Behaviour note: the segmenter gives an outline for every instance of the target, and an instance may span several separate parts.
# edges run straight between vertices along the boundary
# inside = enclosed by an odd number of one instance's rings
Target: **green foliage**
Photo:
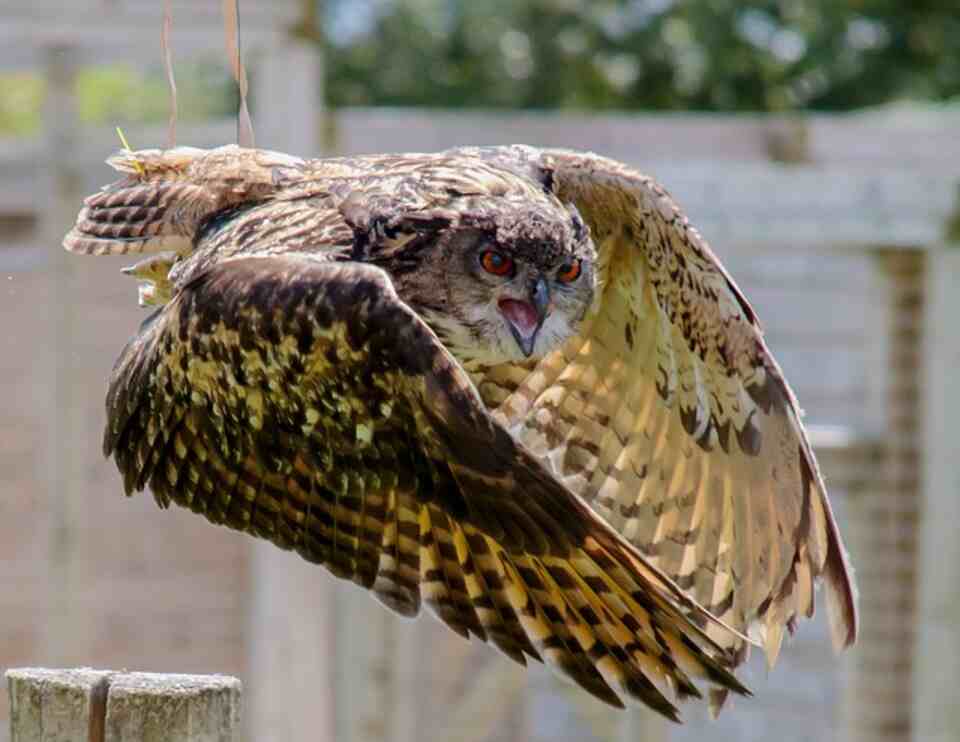
[[[80,71],[77,82],[78,111],[81,121],[104,124],[124,124],[130,122],[164,122],[169,115],[169,91],[165,74],[157,67],[143,72],[131,66],[114,64],[85,68]],[[234,113],[233,86],[226,77],[221,63],[178,64],[176,68],[179,118],[183,120],[198,120]]]
[[[44,85],[42,80],[27,73],[2,73],[0,77],[0,136],[11,136],[26,135],[38,128],[40,119],[40,110],[44,94]]]
[[[327,0],[328,53],[328,96],[333,105],[402,105],[591,109],[666,109],[745,110],[848,109],[903,99],[943,100],[960,94],[960,13],[954,0],[486,0]],[[370,21],[344,35],[336,31],[346,20],[366,9]]]
[[[711,110],[726,111],[843,110],[902,100],[960,100],[960,6],[953,0],[431,0],[317,0],[325,6],[327,95],[331,105],[373,105],[598,110]],[[166,79],[159,65],[143,72],[124,64],[85,68],[78,78],[78,103],[82,120],[106,125],[165,121],[169,111]],[[233,114],[236,109],[235,91],[221,59],[176,63],[181,121]],[[39,75],[0,73],[0,136],[36,133],[45,89]]]
[[[134,123],[157,123],[166,121],[169,114],[169,94],[165,73],[158,67],[142,71],[128,65],[113,64],[83,67],[79,72],[76,83],[78,114],[82,122],[113,126]],[[222,65],[216,61],[176,64],[179,120],[201,120],[216,116],[230,116],[236,111],[236,92]],[[43,80],[37,73],[0,74],[0,136],[18,136],[36,134],[40,127],[44,90]]]

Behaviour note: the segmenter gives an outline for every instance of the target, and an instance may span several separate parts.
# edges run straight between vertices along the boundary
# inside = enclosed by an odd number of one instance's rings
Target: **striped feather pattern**
[[[521,449],[489,418],[465,374],[421,321],[399,301],[381,270],[355,264],[327,265],[296,258],[263,258],[227,260],[193,282],[150,320],[122,354],[110,385],[105,450],[116,459],[129,493],[149,486],[161,507],[175,502],[221,524],[264,538],[374,592],[384,604],[406,615],[417,614],[421,601],[458,634],[490,641],[515,661],[542,660],[607,703],[641,702],[676,720],[674,700],[700,695],[693,681],[746,693],[726,667],[724,652],[687,617],[699,609]]]
[[[64,247],[83,254],[161,253],[127,271],[145,282],[140,302],[163,305],[125,348],[111,378],[104,448],[117,462],[128,493],[149,487],[160,506],[177,503],[215,522],[269,540],[362,586],[400,614],[416,616],[422,603],[456,632],[491,642],[516,662],[539,659],[611,706],[636,701],[676,720],[675,701],[700,696],[696,682],[706,682],[714,711],[730,691],[747,693],[729,671],[748,654],[747,632],[764,644],[771,665],[798,616],[812,614],[814,582],[824,576],[836,645],[852,643],[857,621],[850,568],[793,397],[765,344],[754,313],[708,247],[662,189],[648,178],[598,156],[518,147],[306,161],[279,153],[230,146],[208,151],[185,148],[118,154],[108,162],[127,176],[87,199]],[[458,227],[524,235],[527,223],[497,224],[497,204],[534,202],[537,220],[585,235],[581,215],[596,247],[599,292],[577,335],[555,352],[526,363],[491,365],[480,354],[464,353],[464,368],[404,300],[423,248]],[[426,301],[437,292],[428,271]]]
[[[209,216],[241,203],[255,202],[275,193],[276,181],[301,168],[304,161],[283,154],[262,150],[242,150],[233,144],[210,151],[184,147],[167,150],[147,150],[117,153],[106,162],[127,176],[87,198],[74,227],[64,238],[64,248],[71,252],[89,255],[104,255],[169,251],[184,254],[192,250],[198,231]]]
[[[793,631],[798,617],[813,615],[814,579],[825,576],[835,646],[842,648],[855,640],[857,619],[851,570],[792,394],[766,345],[752,309],[700,236],[657,183],[619,164],[593,155],[517,148],[488,151],[488,156],[536,164],[561,199],[576,204],[593,232],[599,253],[601,294],[583,331],[525,375],[499,368],[479,381],[488,401],[502,401],[496,412],[517,438],[639,550],[716,617],[763,643],[771,666],[777,659],[785,627]],[[707,631],[741,662],[750,646],[725,630],[707,626]]]

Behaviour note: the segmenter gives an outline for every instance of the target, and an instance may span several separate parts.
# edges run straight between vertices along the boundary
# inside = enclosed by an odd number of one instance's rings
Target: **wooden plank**
[[[144,673],[124,673],[110,676],[106,704],[105,731],[104,742],[166,742],[170,740],[183,740],[187,742],[231,742],[236,739],[239,728],[241,684],[236,678],[218,675],[187,675]]]
[[[749,149],[724,149],[725,138],[718,136],[720,123],[709,119],[697,128],[682,117],[673,122],[679,131],[689,126],[716,151],[731,151],[731,159],[718,159],[700,149],[695,157],[664,129],[655,137],[644,131],[670,120],[659,117],[590,117],[484,113],[454,114],[436,111],[372,110],[339,111],[335,149],[345,154],[385,151],[432,151],[462,144],[505,144],[523,142],[540,146],[587,147],[632,164],[660,179],[671,191],[707,238],[717,244],[772,244],[808,249],[812,244],[861,248],[875,243],[909,248],[939,241],[956,206],[956,173],[949,169],[904,170],[901,164],[878,170],[860,170],[827,162],[808,165],[786,165],[767,162],[749,154]],[[656,145],[669,140],[670,148]]]
[[[333,668],[338,649],[334,621],[341,592],[334,589],[334,579],[293,554],[281,552],[273,544],[251,540],[252,566],[247,643],[251,677],[263,678],[248,693],[247,737],[262,742],[322,742],[335,739],[335,710],[340,698]],[[317,128],[309,123],[321,108],[321,60],[317,46],[290,39],[268,49],[255,76],[251,98],[255,114],[254,125],[259,145],[288,151],[317,152]],[[236,141],[236,123],[230,121],[217,145]],[[244,19],[243,38],[244,45],[249,24]]]
[[[761,114],[607,113],[596,115],[560,112],[453,111],[449,110],[345,108],[338,112],[335,147],[350,154],[383,151],[383,142],[401,132],[413,151],[428,151],[466,144],[501,144],[523,142],[539,145],[594,149],[618,158],[640,155],[647,161],[678,162],[770,162],[773,139],[796,120]],[[854,170],[901,169],[906,161],[914,168],[948,173],[960,167],[960,151],[954,146],[960,113],[916,106],[903,108],[835,115],[807,115],[799,119],[805,127],[810,160],[820,165],[840,165]]]
[[[298,742],[307,740],[325,742],[334,740],[335,675],[331,667],[336,645],[331,614],[334,608],[332,578],[322,573],[321,568],[265,542],[252,542],[250,594],[248,603],[249,619],[246,641],[249,676],[257,679],[248,690],[246,708],[246,737],[259,742]]]
[[[865,173],[838,166],[794,166],[746,163],[718,168],[696,164],[645,163],[632,161],[665,184],[704,236],[714,244],[775,245],[781,248],[809,249],[813,245],[859,249],[877,244],[908,249],[941,242],[956,205],[957,175],[900,170]]]
[[[241,685],[239,680],[228,676],[139,673],[119,673],[86,669],[59,669],[24,668],[9,670],[6,674],[11,704],[11,742],[165,742],[170,739],[188,742],[233,742],[239,729]]]
[[[837,115],[812,116],[807,119],[810,133],[811,157],[816,161],[863,169],[902,168],[908,163],[911,170],[930,169],[943,171],[960,170],[960,149],[956,145],[957,132],[960,128],[960,111],[940,106],[913,103],[895,105],[884,108]]]
[[[0,183],[6,181],[9,174],[10,181],[35,167],[44,153],[44,142],[39,138],[1,138],[0,143],[0,162],[4,162],[4,170],[0,175]],[[178,122],[178,143],[198,147],[215,147],[234,141],[236,128],[235,117],[209,119],[203,122],[191,121]],[[74,159],[86,166],[103,164],[106,157],[122,147],[114,128],[110,126],[83,126],[79,133]],[[166,123],[146,123],[132,122],[124,126],[125,136],[134,149],[163,147],[166,135]],[[6,168],[17,168],[15,172],[8,172]]]
[[[90,615],[82,606],[83,586],[86,580],[85,567],[89,563],[91,526],[82,488],[88,465],[79,442],[87,431],[81,401],[90,393],[81,387],[73,365],[79,318],[75,308],[78,289],[76,262],[60,247],[65,227],[75,221],[76,205],[82,198],[77,171],[79,164],[71,157],[77,140],[75,83],[78,66],[77,48],[66,46],[51,46],[46,49],[46,78],[48,89],[44,119],[46,145],[42,186],[46,197],[38,200],[44,205],[40,230],[50,251],[54,293],[52,304],[47,307],[50,343],[48,361],[39,365],[49,374],[48,455],[46,470],[47,536],[47,591],[44,621],[44,661],[64,665],[80,664],[87,655],[93,628]]]
[[[792,386],[801,387],[811,392],[815,390],[824,393],[846,393],[856,390],[864,381],[864,369],[862,365],[862,355],[845,348],[832,348],[828,353],[821,342],[804,344],[793,343],[784,347],[774,335],[771,339],[771,346],[776,356]]]
[[[68,670],[52,670],[37,668],[19,668],[6,671],[10,705],[10,742],[71,742],[103,740],[106,696],[110,672],[86,669]]]
[[[957,321],[960,316],[960,249],[953,245],[930,252],[926,287],[928,303],[923,403],[926,415],[923,431],[924,449],[923,480],[924,502],[918,539],[920,552],[917,625],[915,633],[915,666],[913,689],[913,737],[926,742],[957,742],[960,738],[960,706],[957,702],[957,689],[960,684],[960,542],[957,538],[957,525],[960,521],[960,437],[957,433],[957,422],[960,418],[960,387],[957,383],[957,371],[960,367],[960,334],[957,330]]]
[[[26,3],[16,2],[5,3],[2,11],[4,20],[0,27],[0,47],[35,47],[51,43],[71,43],[85,48],[97,61],[111,57],[128,63],[132,60],[157,63],[160,59],[159,41],[163,4],[152,0],[112,2],[107,6],[94,0],[67,3],[47,1]],[[176,0],[173,4],[173,43],[179,57],[192,53],[209,53],[212,39],[220,40],[222,36],[221,4],[217,2],[194,2],[190,0]],[[299,0],[279,0],[271,3],[245,3],[243,7],[243,38],[246,50],[279,42],[295,20],[300,6]]]
[[[763,136],[768,124],[763,117],[688,116],[680,114],[640,115],[620,113],[598,115],[546,112],[512,112],[473,110],[466,112],[437,109],[367,108],[345,108],[338,111],[334,131],[334,148],[346,154],[383,152],[387,143],[401,136],[407,151],[430,151],[470,144],[499,144],[528,143],[540,146],[586,148],[605,152],[614,157],[640,152],[667,155],[665,143],[669,142],[669,153],[676,159],[720,158],[725,161],[767,160]]]
[[[31,18],[42,20],[55,15],[63,15],[69,18],[105,12],[103,0],[75,0],[66,6],[59,0],[33,0],[29,5],[13,0],[0,4],[6,15],[12,19]],[[277,0],[267,6],[257,3],[242,3],[244,16],[252,22],[275,21],[281,24],[294,22],[301,0]],[[193,0],[169,0],[174,14],[183,13],[186,20],[199,23],[207,23],[213,31],[220,31],[222,27],[221,5],[217,2],[197,2]],[[109,0],[107,21],[122,23],[140,21],[152,17],[158,17],[156,0]]]
[[[774,249],[770,246],[759,249],[734,243],[730,244],[715,244],[715,251],[742,288],[762,287],[768,289],[793,289],[799,286],[820,290],[839,289],[847,293],[862,294],[869,286],[870,265],[865,255],[859,253],[830,250],[818,245],[801,251]]]
[[[622,158],[655,175],[670,190],[698,228],[713,245],[769,246],[800,251],[826,246],[858,250],[875,243],[907,249],[941,242],[956,208],[956,175],[897,172],[858,173],[842,168],[803,166],[789,167],[771,164],[722,166],[706,162],[686,166],[638,161],[638,155]],[[405,130],[395,129],[377,141],[380,151],[414,149]],[[19,186],[5,178],[0,183],[0,193],[12,192]],[[118,148],[105,142],[97,147],[101,156]],[[294,152],[312,154],[318,149],[291,148]],[[218,142],[233,141],[232,134]],[[153,143],[162,142],[162,137],[155,137]],[[219,129],[220,137],[228,130]]]
[[[385,742],[392,738],[389,723],[394,711],[392,700],[397,668],[395,664],[394,623],[401,619],[384,607],[377,605],[367,592],[351,584],[340,582],[328,587],[336,622],[334,627],[335,647],[328,660],[332,666],[330,670],[337,679],[332,700],[334,706],[335,734],[332,738],[343,742]],[[306,741],[308,736],[294,738]]]
[[[863,292],[858,292],[848,286],[845,291],[838,286],[818,287],[795,281],[788,287],[769,288],[766,284],[756,285],[738,280],[738,284],[747,293],[750,303],[756,311],[767,333],[784,333],[804,331],[815,332],[824,339],[837,335],[857,334],[862,333],[866,311]]]
[[[882,329],[885,372],[883,387],[872,386],[870,392],[876,397],[870,404],[882,410],[883,454],[869,483],[869,497],[852,497],[848,504],[852,515],[847,524],[847,543],[857,557],[859,586],[869,608],[862,611],[858,650],[849,658],[844,708],[846,736],[852,741],[898,741],[910,739],[911,674],[912,650],[910,639],[915,622],[916,544],[909,536],[917,519],[921,501],[919,474],[921,411],[918,404],[920,377],[918,343],[925,316],[923,286],[926,255],[911,251],[879,249],[873,253],[878,279],[876,311],[886,326]],[[876,703],[877,698],[898,699],[898,703],[886,702],[866,719],[857,708]]]
[[[520,739],[515,736],[507,736],[511,714],[523,703],[526,683],[526,669],[499,656],[489,658],[472,672],[464,695],[454,707],[442,710],[446,713],[434,715],[421,738],[425,740],[460,740],[464,742],[482,742],[493,739],[497,740]]]
[[[435,112],[348,110],[337,113],[339,136],[335,149],[344,155],[358,151],[435,150],[458,144],[527,142],[539,145],[584,146],[583,131],[592,126],[589,145],[602,153],[627,161],[657,177],[668,187],[703,234],[724,253],[723,245],[770,246],[806,251],[818,246],[860,248],[877,244],[908,248],[941,242],[957,207],[957,176],[954,170],[897,167],[860,169],[841,164],[784,165],[753,159],[730,160],[674,158],[675,146],[664,152],[650,147],[642,135],[645,127],[663,122],[642,117],[554,118],[525,114],[491,116],[487,114],[454,115]],[[287,96],[287,101],[304,111],[301,116],[286,115],[285,127],[294,119],[317,135],[317,109]],[[234,140],[222,124],[192,141],[185,132],[181,141],[204,146]],[[90,156],[98,159],[117,146],[105,128],[94,143]],[[271,88],[263,85],[257,93],[263,113],[273,109]],[[137,147],[163,142],[160,126],[153,135],[137,139]],[[19,184],[0,177],[0,191],[13,193]],[[709,121],[698,130],[707,142],[714,125]],[[298,154],[315,154],[318,148],[286,147]],[[268,71],[263,76],[284,81]],[[280,92],[290,87],[280,83]]]

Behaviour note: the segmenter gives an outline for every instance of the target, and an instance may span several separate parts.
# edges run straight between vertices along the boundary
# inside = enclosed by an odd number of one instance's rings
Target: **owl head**
[[[395,221],[384,237],[396,247],[377,250],[374,259],[392,274],[399,296],[421,315],[460,362],[487,365],[543,357],[577,333],[593,301],[596,279],[596,253],[590,235],[579,214],[543,192],[455,199],[427,216],[420,212]]]

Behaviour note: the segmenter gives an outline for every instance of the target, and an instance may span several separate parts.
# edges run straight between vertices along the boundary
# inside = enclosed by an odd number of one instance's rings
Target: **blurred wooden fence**
[[[839,664],[831,658],[822,622],[804,626],[770,677],[757,665],[745,673],[758,697],[738,704],[714,724],[692,707],[686,728],[669,728],[643,713],[617,714],[560,685],[541,669],[520,670],[485,647],[471,646],[427,618],[411,624],[389,615],[366,596],[290,555],[201,523],[189,513],[157,513],[145,497],[122,503],[116,474],[99,460],[100,394],[112,357],[136,326],[135,287],[116,275],[114,262],[65,260],[58,246],[82,194],[114,177],[99,162],[117,146],[112,131],[80,131],[71,110],[72,76],[90,54],[104,59],[106,44],[92,49],[64,23],[30,59],[46,66],[51,93],[44,140],[0,143],[0,243],[0,317],[17,317],[0,348],[0,378],[11,388],[9,420],[0,419],[0,473],[23,503],[0,522],[0,615],[18,640],[0,644],[0,663],[115,664],[184,671],[224,671],[249,679],[246,726],[251,741],[341,740],[345,742],[617,739],[692,740],[711,735],[736,739],[960,740],[960,711],[951,696],[960,685],[960,547],[949,529],[959,516],[958,437],[950,426],[960,415],[952,371],[960,366],[960,258],[949,242],[957,216],[960,116],[950,112],[893,110],[836,117],[592,116],[355,110],[324,114],[320,108],[319,60],[312,46],[286,40],[287,11],[261,16],[249,38],[258,144],[299,154],[431,150],[462,144],[524,143],[594,149],[652,172],[669,188],[726,263],[765,321],[768,338],[801,400],[858,569],[864,625],[861,644]],[[232,120],[180,128],[179,140],[195,146],[216,146],[236,137]],[[132,14],[112,54],[121,60],[146,43],[142,17]],[[189,49],[220,43],[216,30],[199,23],[186,34]],[[158,145],[165,137],[162,126],[127,131],[136,146]],[[8,24],[0,38],[26,38]]]

